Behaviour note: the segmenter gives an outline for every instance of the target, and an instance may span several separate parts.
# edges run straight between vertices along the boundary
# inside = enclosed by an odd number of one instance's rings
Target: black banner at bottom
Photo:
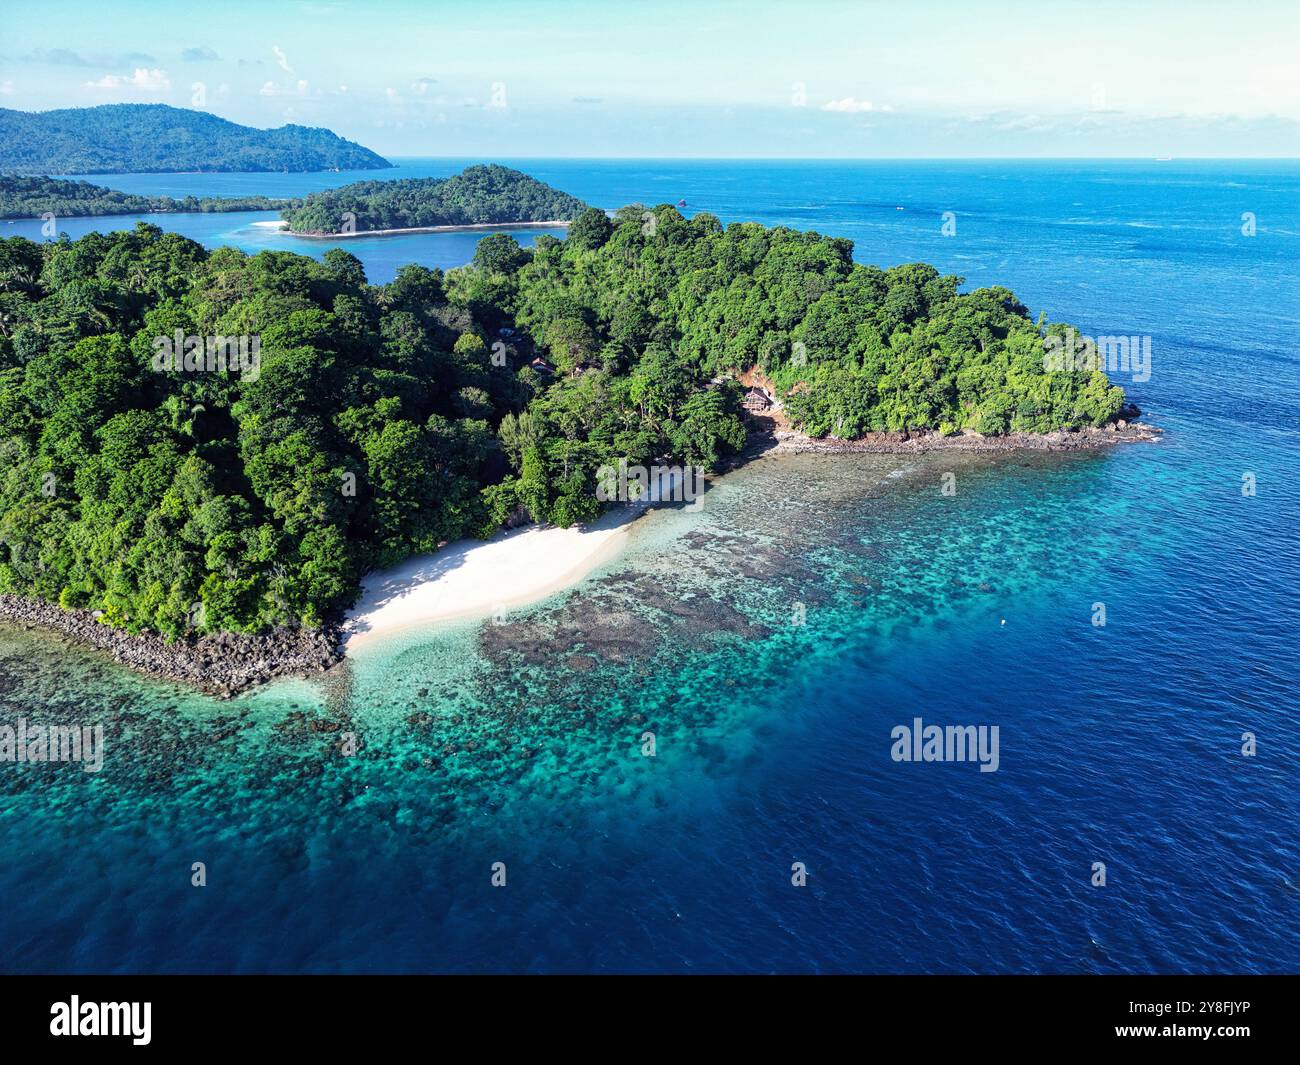
[[[1288,1042],[1295,1031],[1295,977],[947,977],[690,977],[184,976],[10,976],[0,978],[0,1025],[6,1049],[101,1051],[109,1044],[142,1051],[278,1049],[340,1051],[407,1046],[412,1039],[468,1039],[488,1053],[518,1045],[535,1052],[560,1040],[567,1048],[596,1050],[668,1039],[667,1047],[761,1040],[809,1048],[829,1037],[851,1038],[860,1046],[879,1040],[927,1049],[1080,1049],[1161,1044],[1181,1051],[1199,1045],[1224,1053],[1235,1043],[1259,1050]]]

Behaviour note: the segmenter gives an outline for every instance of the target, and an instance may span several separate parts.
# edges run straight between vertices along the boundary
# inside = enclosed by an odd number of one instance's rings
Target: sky
[[[1277,2],[1002,0],[855,2],[744,0],[556,2],[552,0],[221,0],[206,2],[49,0],[0,8],[0,107],[39,110],[121,102],[154,102],[205,110],[236,122],[266,128],[291,123],[325,127],[388,156],[880,158],[884,157],[1300,156],[1300,0]]]

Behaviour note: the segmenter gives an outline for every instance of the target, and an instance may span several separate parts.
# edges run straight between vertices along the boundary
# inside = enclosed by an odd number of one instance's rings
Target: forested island
[[[42,177],[0,176],[0,219],[37,219],[48,213],[60,218],[170,212],[220,212],[281,210],[297,201],[288,198],[248,197],[188,197],[146,196],[126,193],[84,181]]]
[[[0,176],[0,219],[38,218],[47,213],[68,217],[160,212],[190,212],[281,211],[290,231],[298,235],[333,236],[398,229],[562,222],[573,220],[588,206],[571,196],[518,171],[496,165],[473,166],[450,178],[360,182],[301,198],[146,196],[126,193],[84,181],[34,176]]]
[[[329,249],[322,262],[289,252],[214,250],[152,226],[41,244],[14,237],[0,245],[0,594],[97,611],[102,622],[136,633],[263,632],[276,626],[320,627],[354,601],[362,574],[463,536],[488,536],[517,515],[565,526],[597,515],[596,470],[606,464],[670,461],[713,468],[747,443],[738,374],[757,369],[774,382],[792,421],[814,435],[923,430],[1038,433],[1105,425],[1120,414],[1125,395],[1099,371],[1045,371],[1044,339],[1066,328],[1033,321],[1011,291],[998,287],[960,293],[961,280],[919,263],[883,269],[852,262],[850,241],[779,228],[634,206],[612,218],[593,208],[578,216],[563,241],[545,234],[528,250],[503,233],[482,240],[472,264],[445,274],[411,264],[386,286],[368,285],[360,261],[343,249]],[[202,358],[158,359],[173,338],[256,337],[261,350],[255,373]]]
[[[570,221],[586,209],[587,204],[520,171],[494,164],[469,167],[454,177],[360,182],[310,195],[281,213],[292,233],[303,235],[332,236],[373,231],[495,224]]]
[[[93,107],[31,112],[0,108],[0,172],[28,175],[167,172],[368,170],[391,168],[393,164],[375,153],[326,129],[291,125],[265,130],[239,125],[203,111],[177,108],[161,104],[109,104]]]

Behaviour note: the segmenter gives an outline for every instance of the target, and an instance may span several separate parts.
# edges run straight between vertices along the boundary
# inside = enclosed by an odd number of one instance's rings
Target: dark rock
[[[210,694],[226,699],[280,675],[311,675],[342,660],[339,629],[333,625],[315,629],[280,628],[264,634],[221,633],[183,636],[169,641],[156,633],[132,634],[99,622],[96,611],[63,609],[53,604],[13,595],[0,595],[0,620],[51,630],[82,645],[105,651],[120,662],[143,673],[193,684]]]

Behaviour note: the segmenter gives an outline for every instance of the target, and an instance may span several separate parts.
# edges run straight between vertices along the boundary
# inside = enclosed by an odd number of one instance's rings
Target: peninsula
[[[331,631],[364,592],[357,637],[427,614],[426,578],[462,580],[437,561],[447,545],[529,523],[585,532],[562,546],[548,532],[549,569],[521,545],[542,540],[510,533],[500,558],[536,571],[533,592],[579,576],[618,546],[620,524],[603,525],[598,469],[620,463],[723,469],[778,425],[782,446],[918,450],[937,447],[1096,446],[1138,437],[1123,423],[1135,413],[1101,369],[1053,369],[1043,353],[1067,327],[1034,319],[1005,287],[960,291],[962,280],[917,263],[882,269],[853,262],[851,241],[810,233],[632,204],[612,217],[595,208],[577,213],[563,241],[544,233],[527,249],[502,232],[483,238],[471,264],[448,273],[407,265],[389,285],[369,285],[359,259],[337,247],[318,260],[286,252],[214,250],[152,226],[43,245],[19,238],[0,241],[4,330],[0,331],[0,613],[41,625],[48,621],[14,604],[38,601],[103,626],[187,646],[223,634],[272,640],[255,678],[329,659],[318,643],[286,640],[285,633]],[[196,359],[157,362],[157,344],[178,332],[197,341],[257,337],[257,370]],[[466,614],[451,600],[435,604],[438,617]],[[466,575],[483,559],[458,544]],[[487,168],[491,180],[520,184],[505,168]],[[411,606],[376,614],[395,595]]]
[[[282,210],[296,201],[287,198],[249,197],[186,197],[179,199],[166,196],[145,196],[126,193],[84,181],[42,177],[7,176],[0,176],[0,219],[26,219],[51,214],[61,218],[149,213],[192,213]]]

